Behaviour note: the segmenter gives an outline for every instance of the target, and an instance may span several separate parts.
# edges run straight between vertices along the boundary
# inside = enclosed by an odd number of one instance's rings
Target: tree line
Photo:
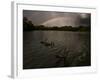
[[[66,26],[68,25],[64,26],[59,26],[61,27],[56,26],[48,27],[50,26],[40,25],[35,25],[31,22],[33,21],[28,20],[25,16],[23,19],[23,31],[27,31],[40,30],[48,30],[61,31],[90,31],[90,27],[88,26],[84,26],[86,27],[82,26],[75,27],[71,26]]]

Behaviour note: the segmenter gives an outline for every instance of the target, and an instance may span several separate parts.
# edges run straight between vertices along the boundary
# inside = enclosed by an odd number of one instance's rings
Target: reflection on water
[[[66,67],[83,66],[90,66],[91,63],[90,58],[90,33],[88,32],[76,32],[60,31],[31,31],[29,32],[23,32],[23,68],[26,69],[43,68],[61,67]]]

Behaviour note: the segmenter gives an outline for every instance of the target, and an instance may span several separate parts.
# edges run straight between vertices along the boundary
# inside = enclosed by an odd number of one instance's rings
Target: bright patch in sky
[[[80,14],[81,18],[87,18],[88,16],[89,15],[82,13],[84,14]]]

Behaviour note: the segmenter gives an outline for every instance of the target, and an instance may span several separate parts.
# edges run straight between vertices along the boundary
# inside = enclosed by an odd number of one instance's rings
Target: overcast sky
[[[31,22],[35,25],[39,25],[52,26],[60,26],[58,27],[63,26],[67,26],[65,25],[70,26],[74,26],[72,27],[79,26],[89,26],[90,24],[91,19],[89,18],[91,18],[91,14],[87,13],[79,13],[65,12],[61,12],[47,11],[38,11],[24,10],[23,13],[23,17],[27,17],[29,19],[27,20],[33,21]]]

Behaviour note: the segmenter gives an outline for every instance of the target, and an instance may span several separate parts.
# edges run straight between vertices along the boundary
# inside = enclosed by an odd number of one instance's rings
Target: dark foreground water
[[[27,32],[23,32],[23,69],[27,69],[42,68],[47,68],[64,67],[71,67],[86,66],[90,66],[91,64],[90,46],[90,33],[88,32],[77,32],[61,31],[25,31]]]

